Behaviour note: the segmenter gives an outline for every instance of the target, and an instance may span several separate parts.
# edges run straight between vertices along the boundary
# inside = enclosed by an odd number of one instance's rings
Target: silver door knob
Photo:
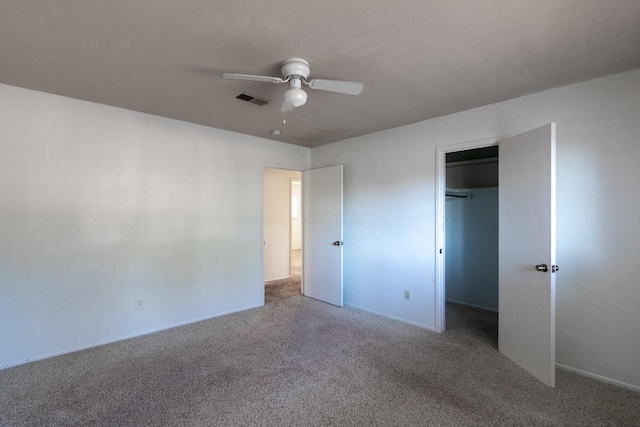
[[[547,265],[545,264],[540,264],[535,266],[536,271],[541,272],[547,272],[549,269]]]

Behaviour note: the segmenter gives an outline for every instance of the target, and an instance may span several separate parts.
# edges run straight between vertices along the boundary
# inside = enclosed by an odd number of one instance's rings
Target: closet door
[[[556,202],[555,197],[555,122],[499,142],[499,351],[552,388],[555,384],[555,280],[556,276],[555,223]]]

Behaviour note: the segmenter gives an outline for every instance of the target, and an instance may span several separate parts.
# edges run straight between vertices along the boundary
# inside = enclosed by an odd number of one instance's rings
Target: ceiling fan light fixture
[[[290,82],[290,88],[286,91],[284,95],[285,103],[293,107],[299,107],[305,104],[307,100],[307,93],[301,89],[301,79],[291,79]]]

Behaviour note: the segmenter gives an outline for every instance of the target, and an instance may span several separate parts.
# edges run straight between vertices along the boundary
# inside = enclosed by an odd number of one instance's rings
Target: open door
[[[303,295],[342,307],[343,303],[342,256],[343,251],[342,244],[343,235],[342,216],[343,190],[343,169],[342,165],[304,171],[303,174]]]
[[[499,351],[549,386],[555,387],[555,273],[557,269],[555,255],[555,122],[531,131],[499,141]]]

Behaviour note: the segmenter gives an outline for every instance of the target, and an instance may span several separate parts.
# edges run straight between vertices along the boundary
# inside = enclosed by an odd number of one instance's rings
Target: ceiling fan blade
[[[278,77],[262,76],[245,74],[229,73],[223,73],[222,77],[226,79],[236,80],[251,81],[259,82],[276,83],[284,83],[288,81]]]
[[[353,95],[357,95],[361,93],[364,87],[363,83],[333,80],[313,79],[308,84],[309,88],[315,89],[334,92]]]

